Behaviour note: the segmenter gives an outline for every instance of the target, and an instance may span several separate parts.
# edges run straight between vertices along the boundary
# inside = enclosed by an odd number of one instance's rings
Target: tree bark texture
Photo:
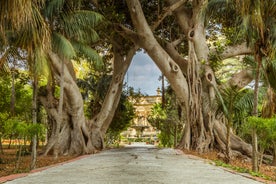
[[[182,138],[178,147],[184,149],[194,149],[200,152],[207,152],[215,146],[219,149],[225,151],[227,142],[226,134],[227,130],[225,125],[221,119],[215,116],[215,112],[212,108],[215,97],[215,92],[214,87],[216,83],[213,71],[208,65],[208,59],[209,51],[206,42],[204,23],[204,19],[199,17],[199,13],[205,5],[207,1],[195,1],[193,9],[188,10],[183,7],[178,8],[175,12],[178,22],[183,31],[184,35],[188,38],[189,50],[188,61],[177,59],[178,63],[173,60],[180,57],[170,48],[163,48],[155,38],[144,16],[139,0],[127,0],[128,7],[136,33],[128,33],[132,41],[147,51],[149,55],[169,81],[179,100],[184,113],[186,114],[185,125]],[[231,143],[230,148],[251,156],[251,146],[240,139],[232,133],[230,135]],[[178,62],[185,62],[181,68]],[[168,3],[175,3],[175,0],[169,0]]]
[[[87,120],[84,115],[83,102],[81,94],[77,85],[71,69],[72,66],[69,61],[62,67],[63,60],[56,54],[50,51],[49,55],[51,60],[51,65],[54,76],[59,82],[63,81],[64,94],[63,95],[63,105],[60,103],[61,101],[55,98],[53,94],[53,86],[48,85],[47,89],[41,89],[39,99],[45,108],[49,117],[51,124],[51,133],[47,144],[44,153],[45,156],[49,153],[54,154],[55,148],[57,149],[55,153],[59,155],[70,154],[79,154],[92,153],[103,148],[103,138],[111,122],[120,99],[120,97],[122,90],[124,77],[134,55],[138,47],[134,47],[125,54],[117,47],[114,51],[114,69],[112,81],[99,114],[95,115],[91,120]],[[62,112],[61,109],[61,104],[62,106]]]
[[[114,47],[113,54],[114,54],[113,61],[113,73],[112,80],[107,93],[106,95],[100,112],[92,118],[90,125],[90,129],[92,130],[91,134],[92,141],[94,146],[98,149],[102,149],[104,146],[104,141],[103,139],[106,132],[110,124],[111,123],[117,107],[119,103],[121,94],[122,93],[123,83],[124,77],[126,73],[134,55],[137,49],[137,47],[135,46],[129,50],[128,50],[126,54],[123,53],[121,49],[114,44],[113,47]]]
[[[262,57],[259,52],[255,55],[255,59],[257,62],[257,66],[255,79],[254,92],[254,100],[252,116],[254,116],[258,117],[258,103],[259,89],[260,71],[261,67]],[[252,129],[252,169],[255,173],[256,172],[259,170],[258,165],[258,147],[257,128],[254,126]]]
[[[32,121],[33,125],[37,124],[37,104],[38,86],[38,81],[37,76],[38,75],[34,74],[33,85],[33,91],[32,108]],[[35,168],[36,167],[37,155],[37,135],[33,135],[32,140],[32,144],[31,161],[30,168],[31,170]]]
[[[61,155],[68,154],[78,154],[91,153],[95,151],[95,149],[92,143],[85,119],[83,105],[83,100],[81,94],[72,74],[69,71],[67,65],[64,65],[64,101],[63,106],[62,117],[60,117],[58,110],[59,103],[50,90],[45,90],[41,92],[39,98],[46,110],[50,120],[52,123],[52,127],[51,134],[48,141],[44,154],[48,154],[49,152],[53,152],[54,144],[59,144],[57,154]],[[60,81],[62,70],[62,62],[58,55],[52,52],[48,52],[51,60],[51,66],[53,70],[54,76]],[[60,119],[60,130],[56,130],[58,129],[57,123]],[[58,138],[60,139],[56,139],[57,136],[56,133],[59,133]]]

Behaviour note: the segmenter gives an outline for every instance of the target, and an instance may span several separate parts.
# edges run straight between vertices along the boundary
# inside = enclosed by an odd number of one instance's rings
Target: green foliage
[[[247,118],[247,122],[244,124],[243,129],[244,134],[246,134],[251,135],[251,131],[254,127],[256,129],[258,138],[258,142],[259,146],[265,149],[271,148],[274,142],[275,144],[276,140],[276,119],[274,118],[265,118],[253,116],[251,116]]]
[[[48,17],[52,17],[57,14],[62,10],[65,0],[47,0],[46,2],[46,6],[45,6],[46,8],[42,11],[44,11],[44,15]]]
[[[4,77],[0,77],[0,92],[1,96],[0,105],[0,111],[3,112],[8,112],[10,107],[9,105],[10,103],[11,86],[11,78],[7,76],[2,76]]]
[[[248,173],[250,172],[249,169],[239,167],[228,164],[220,160],[216,160],[214,161],[217,167],[218,166],[219,166],[227,168],[232,169],[241,173]]]
[[[160,103],[156,103],[151,110],[150,114],[148,118],[149,122],[153,125],[152,126],[159,128],[158,129],[160,128],[160,124],[165,120],[167,119],[167,115],[165,110],[162,108],[162,104]]]
[[[29,82],[29,78],[22,70],[16,74],[15,85],[15,95],[16,99],[15,108],[15,117],[11,117],[10,113],[11,93],[11,77],[7,75],[8,76],[0,76],[0,93],[3,98],[0,102],[0,134],[3,138],[12,139],[20,139],[31,140],[31,138],[34,134],[38,134],[38,138],[44,139],[45,135],[45,128],[43,125],[39,124],[34,125],[30,123],[32,118],[32,109],[31,111],[32,103],[32,93],[31,86],[27,83]]]
[[[162,130],[160,134],[158,134],[158,139],[159,139],[161,144],[159,144],[163,147],[173,147],[174,145],[174,137],[167,133],[168,132],[163,131]]]
[[[52,39],[53,48],[59,55],[65,57],[63,58],[71,59],[76,56],[76,54],[74,48],[69,40],[62,35],[58,33],[54,32],[52,35],[53,38]]]
[[[134,108],[132,104],[132,103],[129,102],[126,95],[124,94],[122,94],[119,104],[115,112],[114,118],[113,119],[110,125],[109,130],[109,131],[113,132],[120,133],[125,130],[130,126],[131,121],[134,117]]]
[[[93,11],[83,10],[74,10],[76,11],[72,12],[65,17],[63,17],[64,30],[67,36],[68,35],[72,35],[76,36],[76,40],[81,42],[84,43],[92,43],[98,41],[99,37],[97,32],[94,29],[99,23],[103,21],[103,16]]]
[[[276,58],[270,62],[267,63],[266,68],[266,72],[268,81],[271,87],[276,91],[276,79],[275,81],[276,77]],[[275,36],[276,38],[276,35]]]
[[[222,112],[224,113],[227,118],[228,121],[232,121],[230,123],[237,132],[240,133],[240,126],[244,123],[244,119],[249,116],[252,111],[253,105],[253,92],[252,90],[247,88],[241,89],[240,90],[235,88],[230,87],[228,88],[224,88],[217,91],[217,112],[218,114]]]
[[[111,80],[111,76],[106,74],[106,72],[101,72],[91,66],[90,68],[90,72],[82,79],[77,79],[77,83],[81,91],[83,98],[85,102],[86,110],[85,112],[86,116],[91,117],[99,112],[101,108],[101,104],[103,103],[106,93],[108,90],[109,84]]]
[[[162,146],[167,147],[171,147],[176,146],[176,142],[175,141],[180,139],[180,133],[182,129],[182,126],[180,122],[178,110],[169,102],[168,98],[168,103],[166,107],[163,109],[161,103],[157,103],[152,107],[149,117],[148,115],[148,120],[151,125],[161,131],[158,135],[158,139],[160,140]]]
[[[3,134],[4,136],[5,131],[4,128],[5,122],[8,118],[9,117],[8,113],[0,113],[0,136],[1,138]]]
[[[65,58],[70,59],[74,58],[79,57],[85,58],[99,68],[102,67],[103,63],[102,59],[99,55],[91,46],[94,43],[99,39],[99,37],[95,29],[97,25],[103,21],[103,16],[93,11],[87,9],[87,4],[80,0],[74,1],[76,0],[59,1],[53,0],[55,1],[46,1],[45,6],[43,9],[43,14],[46,19],[49,20],[51,33],[50,34],[52,38],[51,40],[52,46],[53,51],[57,53],[63,59]]]
[[[246,168],[238,167],[239,166],[234,166],[230,164],[228,164],[220,160],[216,160],[214,161],[216,166],[219,166],[233,170],[234,170],[240,173],[247,173],[253,176],[259,177],[263,178],[267,180],[271,180],[273,179],[265,175],[258,172],[254,172]]]
[[[127,100],[129,99],[124,91],[121,96],[119,104],[115,112],[115,114],[111,123],[107,131],[107,140],[112,143],[120,138],[120,133],[125,130],[131,125],[131,121],[134,117],[135,114],[133,104]]]
[[[15,87],[15,96],[16,100],[15,107],[15,114],[18,116],[22,116],[28,118],[30,117],[31,109],[32,93],[31,88],[32,87],[27,84],[29,78],[23,73],[19,72],[16,74]],[[8,75],[4,76],[0,76],[0,93],[1,97],[0,106],[0,113],[10,113],[11,95],[11,82],[12,84],[11,77]]]
[[[45,138],[45,134],[46,128],[44,125],[40,124],[36,124],[28,123],[18,117],[12,117],[14,118],[10,118],[5,121],[3,127],[3,136],[4,138],[15,139],[20,139],[32,141],[31,140],[33,136],[34,135],[38,135],[39,140],[42,140],[42,142]]]
[[[77,53],[80,57],[83,57],[88,59],[88,61],[93,61],[93,65],[94,65],[96,69],[101,69],[103,66],[103,62],[102,57],[99,56],[96,50],[93,49],[89,46],[79,42],[77,42],[71,41],[72,45]]]

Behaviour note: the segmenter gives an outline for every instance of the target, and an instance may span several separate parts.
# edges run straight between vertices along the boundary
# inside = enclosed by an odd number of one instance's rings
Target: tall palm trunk
[[[254,92],[254,99],[253,110],[252,115],[254,116],[258,116],[258,103],[259,89],[260,71],[260,70],[262,59],[261,55],[258,52],[255,57],[256,62],[257,60],[257,65],[255,81]],[[256,129],[257,128],[253,127],[252,132],[252,170],[255,172],[259,171],[258,170],[258,145]]]
[[[16,101],[15,92],[15,67],[13,66],[11,70],[12,77],[12,81],[11,94],[11,107],[10,105],[11,111],[11,116],[14,116],[15,114],[15,99]]]
[[[227,123],[227,135],[226,150],[226,162],[229,163],[230,163],[231,159],[231,146],[230,131],[232,125],[232,121],[233,105],[234,100],[233,98],[233,94],[231,93],[229,108],[229,110],[227,116],[228,117],[227,120],[228,120]]]
[[[37,101],[38,85],[38,81],[37,76],[38,75],[34,74],[33,85],[33,91],[32,108],[32,121],[33,125],[36,125],[37,123]],[[37,153],[37,136],[35,133],[32,138],[32,146],[31,159],[31,163],[30,168],[31,170],[35,168],[36,167]]]

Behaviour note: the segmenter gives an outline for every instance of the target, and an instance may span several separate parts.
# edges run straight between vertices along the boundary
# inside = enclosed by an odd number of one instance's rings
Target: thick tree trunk
[[[138,47],[134,47],[129,50],[126,55],[123,53],[121,49],[114,44],[114,48],[113,69],[113,75],[112,80],[107,93],[104,100],[101,110],[96,116],[92,118],[91,126],[92,132],[92,136],[91,136],[93,144],[97,149],[101,149],[104,147],[104,143],[103,139],[106,132],[113,118],[118,105],[120,100],[121,92],[122,94],[123,83],[124,77],[127,71],[133,57]]]
[[[78,154],[91,153],[95,151],[86,122],[84,114],[83,104],[83,100],[81,94],[77,85],[74,79],[70,73],[66,64],[64,67],[64,102],[63,109],[62,117],[59,117],[58,110],[58,100],[54,98],[52,93],[46,90],[41,92],[39,98],[41,102],[45,108],[49,117],[53,123],[52,132],[49,139],[44,152],[45,155],[51,152],[52,154],[54,145],[58,142],[58,148],[57,153],[61,155],[66,154]],[[61,71],[61,61],[57,54],[50,52],[49,55],[51,59],[51,63],[54,74],[56,78],[60,79]],[[61,118],[62,120],[60,125],[60,129],[61,130],[57,131],[57,121]],[[59,132],[59,139],[56,139],[55,132]]]
[[[217,84],[212,70],[208,65],[208,57],[209,51],[206,42],[204,23],[204,19],[199,17],[199,13],[204,5],[204,1],[194,1],[193,6],[193,12],[189,9],[181,8],[177,9],[175,13],[178,19],[180,25],[189,42],[189,54],[188,61],[179,59],[179,56],[169,47],[166,48],[167,52],[162,48],[156,40],[145,18],[140,4],[138,0],[128,0],[127,3],[133,24],[137,31],[136,33],[125,30],[134,43],[145,49],[149,55],[169,81],[179,100],[183,110],[186,115],[184,132],[178,147],[185,149],[194,149],[200,152],[210,151],[215,144],[218,149],[225,151],[227,141],[226,134],[227,130],[225,124],[215,117],[215,113],[212,108],[215,97],[215,92],[214,88]],[[231,148],[237,151],[250,155],[251,153],[251,146],[247,144],[230,132]],[[181,68],[185,71],[180,70],[179,62],[185,62]],[[177,1],[171,0],[169,3],[174,3]],[[177,59],[177,63],[172,59]],[[173,54],[171,58],[170,54]]]
[[[198,113],[202,114],[204,121],[204,125],[196,124],[197,128],[191,128],[190,132],[193,134],[193,132],[197,132],[197,129],[201,130],[205,136],[203,136],[203,140],[199,137],[193,137],[202,141],[202,145],[194,147],[200,150],[207,150],[212,149],[216,143],[218,149],[225,151],[227,142],[230,141],[230,147],[235,150],[244,154],[251,155],[251,146],[242,141],[241,139],[234,135],[230,132],[228,141],[226,137],[227,131],[225,124],[221,120],[216,117],[212,109],[213,103],[215,99],[215,91],[216,83],[213,71],[208,65],[208,60],[209,50],[207,45],[205,32],[204,21],[204,17],[199,16],[200,12],[205,5],[207,1],[203,0],[201,1],[193,1],[193,9],[184,8],[184,6],[181,7],[174,12],[177,18],[178,22],[184,33],[187,36],[189,40],[193,42],[196,56],[197,56],[197,64],[202,72],[198,79],[202,84],[202,88],[198,89],[201,91],[202,99],[202,111]],[[252,75],[244,72],[242,74],[247,77],[243,82],[237,80],[237,78],[231,81],[231,84],[236,83],[236,85],[243,86],[252,80]],[[175,3],[175,0],[168,0],[169,4]],[[180,147],[186,148],[186,146],[180,143]],[[232,54],[228,50],[227,55]],[[245,52],[250,52],[247,48]],[[184,132],[183,137],[187,137]],[[206,65],[202,65],[203,62]],[[241,75],[236,75],[239,77]]]
[[[134,25],[137,30],[138,34],[132,37],[132,41],[137,44],[141,47],[145,49],[150,57],[152,58],[155,63],[170,82],[171,85],[177,95],[181,105],[186,111],[188,108],[188,84],[184,76],[181,71],[180,67],[177,64],[167,53],[160,45],[155,38],[145,18],[140,4],[138,0],[128,0],[127,3],[130,14]]]
[[[104,136],[111,122],[120,99],[120,97],[122,90],[124,77],[134,54],[137,48],[133,47],[125,56],[120,49],[114,49],[114,67],[113,78],[101,109],[100,113],[93,117],[93,119],[86,121],[84,116],[83,101],[81,94],[77,85],[76,86],[75,78],[72,74],[71,69],[68,69],[68,64],[65,65],[63,73],[64,81],[64,101],[62,113],[62,117],[59,113],[58,107],[62,104],[53,96],[51,89],[40,92],[40,100],[46,110],[52,125],[50,137],[45,149],[44,154],[53,153],[54,149],[54,145],[58,145],[56,154],[76,154],[91,153],[98,149],[101,150],[104,146],[103,144]],[[61,59],[54,53],[49,53],[52,63],[52,67],[55,77],[60,80],[62,71]],[[60,125],[56,124],[61,120]],[[56,135],[57,132],[58,134],[59,140]]]
[[[221,122],[223,121],[221,120],[215,120],[214,125],[214,132],[216,147],[220,150],[225,150],[226,148],[226,140],[227,142],[226,133],[226,126],[223,126]],[[252,156],[252,148],[250,144],[245,143],[242,139],[230,132],[230,135],[231,149],[240,153],[248,156]]]

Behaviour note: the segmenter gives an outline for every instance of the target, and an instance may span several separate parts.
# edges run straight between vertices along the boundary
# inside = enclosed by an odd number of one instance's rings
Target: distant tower
[[[160,96],[161,92],[161,90],[159,86],[156,91],[157,92],[157,96]]]

